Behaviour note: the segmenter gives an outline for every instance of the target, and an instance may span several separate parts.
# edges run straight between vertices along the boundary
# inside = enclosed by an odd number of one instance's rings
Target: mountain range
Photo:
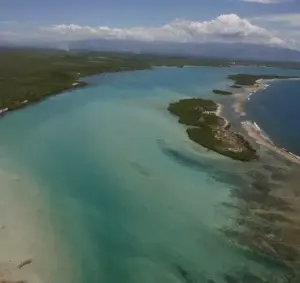
[[[12,45],[11,43],[2,43],[1,46],[12,46],[19,47],[24,46],[28,47],[49,48],[60,49],[72,51],[99,51],[126,52],[140,54],[146,53],[148,54],[186,56],[192,56],[214,58],[221,58],[241,60],[252,60],[275,61],[285,61],[300,62],[300,51],[284,48],[257,44],[235,43],[222,43],[218,42],[202,43],[192,43],[188,42],[184,43],[152,41],[151,42],[131,40],[105,39],[86,39],[88,40],[83,40],[59,42],[29,42],[16,45]]]
[[[139,53],[147,53],[167,55],[191,56],[237,59],[243,59],[271,61],[300,61],[300,53],[299,51],[286,48],[275,47],[264,45],[253,44],[233,43],[180,43],[160,42],[156,41],[150,42],[127,40],[92,39],[90,40],[85,40],[70,42],[65,46],[70,50],[78,51],[83,50],[124,52]]]

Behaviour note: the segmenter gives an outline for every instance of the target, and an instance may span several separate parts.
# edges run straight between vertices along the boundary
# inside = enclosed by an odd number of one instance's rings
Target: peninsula
[[[269,75],[263,75],[243,74],[235,74],[233,75],[229,75],[228,78],[234,81],[234,88],[237,88],[237,86],[252,86],[256,84],[258,80],[266,80],[279,79],[283,79],[300,78],[296,76],[289,76]]]
[[[282,79],[300,79],[300,77],[294,76],[263,75],[241,74],[237,74],[235,75],[231,75],[227,78],[234,80],[235,84],[241,84],[242,92],[235,92],[234,95],[235,102],[233,107],[236,113],[242,116],[245,112],[244,107],[246,102],[251,95],[258,93],[263,90],[267,87],[266,81]],[[279,154],[287,160],[295,163],[300,164],[300,157],[297,156],[283,148],[279,145],[274,143],[260,128],[257,124],[250,121],[242,121],[242,125],[243,129],[247,132],[248,136],[254,140],[258,144],[264,146],[270,150]]]

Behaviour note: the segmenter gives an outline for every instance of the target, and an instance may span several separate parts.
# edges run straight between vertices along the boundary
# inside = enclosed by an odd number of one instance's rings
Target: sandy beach
[[[220,118],[221,116],[222,110],[222,106],[219,102],[217,105],[217,109],[215,113],[215,115],[219,116]]]
[[[47,283],[56,281],[56,276],[62,274],[61,268],[65,272],[69,270],[69,262],[61,259],[66,256],[60,252],[63,250],[58,239],[56,231],[52,225],[51,219],[49,215],[47,205],[39,191],[39,187],[34,178],[24,172],[21,174],[2,169],[5,165],[0,161],[0,184],[1,188],[0,195],[0,282],[15,283],[19,282],[34,283]],[[74,282],[73,278],[69,278],[68,282]],[[67,279],[69,274],[63,276]],[[64,267],[57,267],[58,264]]]
[[[224,120],[225,124],[224,123],[223,128],[225,128],[230,124],[228,120],[224,117],[222,113],[223,111],[223,105],[220,104],[216,113],[216,115],[220,117]]]
[[[41,282],[38,278],[37,264],[35,256],[34,248],[36,241],[36,237],[40,234],[37,230],[37,218],[35,214],[36,209],[39,209],[37,202],[33,202],[36,200],[36,196],[33,191],[32,187],[27,186],[25,179],[8,171],[0,170],[1,187],[0,200],[0,251],[0,282]],[[29,194],[27,198],[20,189],[20,185]],[[25,262],[29,264],[24,265]]]
[[[245,122],[242,122],[243,127],[246,131],[249,136],[255,140],[258,145],[264,146],[273,151],[281,155],[287,159],[288,160],[295,163],[300,164],[300,157],[297,156],[275,145],[268,137],[264,136],[264,134],[256,128],[255,124],[252,123],[248,121],[243,121]]]
[[[228,126],[229,122],[222,114],[223,109],[223,105],[219,103],[217,105],[217,110],[213,113],[217,116],[223,119],[225,123],[223,127],[224,128],[226,128]]]
[[[288,160],[295,163],[300,164],[300,157],[293,154],[284,149],[279,147],[273,143],[271,139],[260,129],[258,125],[249,121],[242,121],[242,127],[252,139],[254,139],[257,144],[264,146],[270,150],[279,154]],[[241,116],[245,116],[244,108],[245,102],[249,99],[251,95],[257,94],[266,89],[269,85],[274,79],[269,80],[259,79],[253,86],[249,87],[243,87],[242,92],[240,91],[234,94],[235,100],[236,100],[233,106],[235,112]],[[296,80],[295,78],[290,80]]]
[[[252,86],[243,87],[239,92],[235,93],[234,94],[235,100],[236,100],[233,106],[235,112],[242,116],[244,116],[245,115],[244,110],[244,105],[248,98],[249,100],[250,96],[263,90],[267,88],[268,86],[267,82],[271,83],[270,82],[273,80],[270,80],[258,79],[255,84]]]

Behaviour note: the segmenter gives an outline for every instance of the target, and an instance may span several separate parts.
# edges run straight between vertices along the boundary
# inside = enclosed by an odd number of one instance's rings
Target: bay
[[[225,283],[226,273],[245,268],[258,275],[273,270],[268,266],[249,258],[221,232],[223,227],[235,225],[236,211],[228,209],[223,203],[237,204],[230,192],[241,184],[240,180],[252,166],[231,160],[198,146],[189,140],[182,125],[166,110],[169,103],[185,97],[219,98],[210,91],[215,88],[225,88],[233,82],[227,80],[228,73],[257,73],[296,74],[296,71],[283,69],[239,67],[229,68],[187,67],[183,68],[159,68],[152,70],[119,73],[85,78],[90,86],[52,97],[41,103],[10,114],[0,121],[0,171],[2,210],[0,221],[5,228],[1,233],[0,249],[0,264],[10,261],[16,264],[28,258],[34,259],[28,271],[29,282],[105,282],[109,283],[120,282],[218,282]]]

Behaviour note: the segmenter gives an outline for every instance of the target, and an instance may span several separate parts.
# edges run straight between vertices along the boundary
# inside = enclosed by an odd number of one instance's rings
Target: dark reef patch
[[[214,91],[213,89],[213,93],[223,95],[232,95],[232,92],[228,91],[215,89]]]
[[[136,171],[142,175],[145,175],[143,176],[149,177],[150,175],[149,171],[141,164],[137,162],[130,162],[131,167],[135,169]]]
[[[268,268],[269,274],[260,278],[253,277],[253,282],[300,283],[300,236],[299,210],[288,197],[291,191],[298,190],[286,181],[300,168],[283,169],[268,165],[262,165],[253,171],[248,172],[246,175],[250,182],[246,186],[235,187],[232,191],[232,196],[238,201],[237,205],[223,204],[230,209],[235,209],[236,217],[234,226],[222,229],[223,232],[230,241],[235,246],[250,260],[259,263]],[[245,281],[244,277],[240,274],[229,274],[224,278],[226,282],[247,282],[250,277]]]
[[[173,149],[164,147],[161,147],[161,149],[163,152],[163,153],[167,155],[173,159],[177,162],[182,164],[190,168],[201,170],[199,171],[204,170],[208,167],[204,163],[197,159],[193,157],[192,157]]]
[[[238,89],[242,88],[242,86],[234,84],[235,85],[231,85],[231,88]]]

